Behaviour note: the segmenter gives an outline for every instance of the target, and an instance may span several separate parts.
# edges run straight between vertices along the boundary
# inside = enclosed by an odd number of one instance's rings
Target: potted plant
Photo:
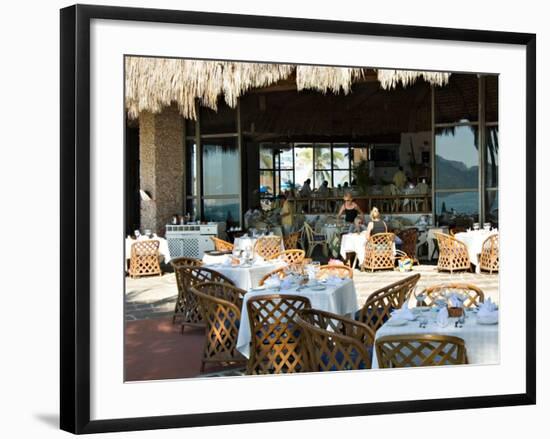
[[[362,194],[366,194],[368,190],[368,187],[370,183],[369,168],[369,163],[366,159],[362,159],[354,166],[353,171],[353,176]]]

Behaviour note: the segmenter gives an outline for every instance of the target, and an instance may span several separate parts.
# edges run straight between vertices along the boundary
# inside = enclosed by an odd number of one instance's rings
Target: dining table
[[[275,288],[265,288],[250,289],[245,295],[243,301],[237,344],[237,350],[242,353],[245,357],[249,358],[250,352],[251,332],[246,302],[251,298],[262,295],[270,294],[291,295],[295,295],[305,297],[310,300],[312,308],[342,315],[354,315],[359,309],[359,304],[357,294],[354,283],[352,279],[330,279],[325,282],[320,282],[314,285],[295,285],[283,290]]]
[[[447,325],[443,327],[437,323],[437,311],[436,307],[429,308],[425,307],[412,308],[413,313],[417,315],[417,320],[407,321],[403,325],[393,326],[391,321],[396,317],[392,317],[379,328],[375,335],[375,342],[382,337],[387,336],[418,334],[435,334],[459,337],[464,340],[469,364],[495,364],[499,362],[499,324],[484,324],[478,323],[475,311],[470,309],[466,309],[465,320],[461,326],[456,324],[458,318],[449,317]],[[374,349],[373,354],[372,368],[378,368],[378,358]],[[427,324],[423,326],[419,325],[423,319],[427,320]]]
[[[467,248],[470,261],[476,268],[476,273],[480,273],[480,259],[479,257],[482,251],[484,241],[490,236],[498,234],[498,230],[494,229],[489,230],[482,229],[478,230],[469,230],[465,232],[455,233],[454,238],[465,244]]]
[[[259,286],[260,280],[266,275],[277,269],[286,266],[285,262],[277,259],[273,260],[264,260],[258,257],[252,263],[246,263],[232,264],[232,257],[227,257],[225,261],[220,263],[207,264],[203,265],[220,273],[232,281],[237,287],[246,291]]]

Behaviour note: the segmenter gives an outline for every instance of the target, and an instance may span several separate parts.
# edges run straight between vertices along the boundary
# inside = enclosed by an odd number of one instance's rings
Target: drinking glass
[[[140,237],[141,235],[140,230],[134,230],[134,235],[136,238],[136,239]]]

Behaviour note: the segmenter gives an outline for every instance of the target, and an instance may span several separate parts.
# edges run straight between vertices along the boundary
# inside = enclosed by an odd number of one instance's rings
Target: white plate
[[[311,290],[318,291],[326,290],[326,286],[322,285],[316,285],[318,286],[314,286],[310,287]]]
[[[409,320],[397,318],[392,317],[385,323],[389,326],[403,326],[407,324]]]

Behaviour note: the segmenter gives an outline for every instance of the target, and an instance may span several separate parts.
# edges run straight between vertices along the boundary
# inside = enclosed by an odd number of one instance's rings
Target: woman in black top
[[[338,213],[338,218],[344,214],[345,222],[353,224],[355,219],[359,215],[363,215],[363,213],[357,204],[353,200],[351,194],[347,193],[344,196],[344,202],[340,209]]]
[[[371,237],[369,236],[379,233],[387,233],[387,226],[385,222],[381,218],[379,210],[374,206],[370,214],[371,220],[368,224],[366,234],[367,241]]]

